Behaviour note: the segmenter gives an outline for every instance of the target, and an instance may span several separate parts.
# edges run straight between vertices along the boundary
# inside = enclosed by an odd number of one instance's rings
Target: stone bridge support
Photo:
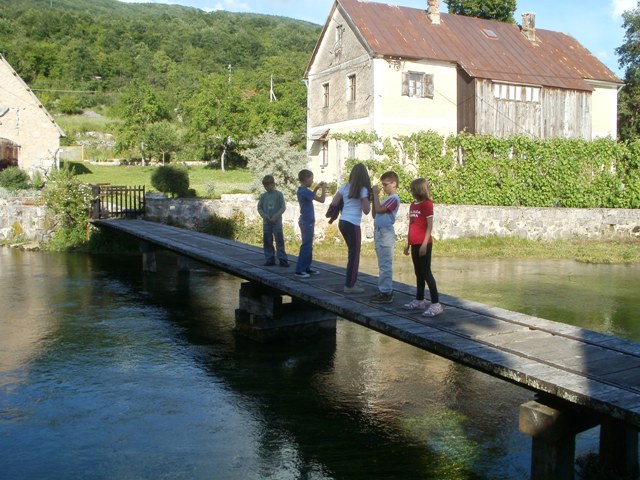
[[[318,307],[314,306],[296,298],[289,297],[277,290],[266,287],[256,283],[246,282],[241,285],[240,292],[239,307],[236,311],[236,331],[241,334],[260,342],[267,342],[277,340],[296,339],[302,337],[326,333],[335,334],[336,322],[336,315]]]

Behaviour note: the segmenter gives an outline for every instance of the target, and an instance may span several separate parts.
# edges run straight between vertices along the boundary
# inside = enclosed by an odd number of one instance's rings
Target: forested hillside
[[[72,113],[90,109],[106,112],[113,118],[120,119],[117,130],[119,150],[134,154],[137,145],[151,132],[192,147],[194,156],[205,159],[219,154],[222,149],[271,128],[278,133],[291,132],[299,136],[305,131],[306,92],[302,77],[320,32],[320,26],[282,17],[222,12],[207,13],[198,9],[171,5],[122,3],[115,0],[0,0],[0,51],[52,113]],[[273,96],[269,89],[273,79]]]

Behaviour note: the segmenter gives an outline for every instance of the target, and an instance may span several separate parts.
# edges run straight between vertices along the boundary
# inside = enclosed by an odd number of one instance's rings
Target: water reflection
[[[232,335],[240,280],[195,265],[190,275],[176,274],[173,258],[163,258],[158,275],[142,275],[138,258],[51,255],[0,249],[0,302],[6,314],[0,317],[0,425],[4,442],[15,448],[0,450],[5,478],[221,478],[225,479],[302,478],[515,479],[528,477],[529,439],[517,431],[517,406],[531,398],[531,393],[350,323],[338,322],[336,337],[296,345],[262,346]],[[640,337],[625,312],[638,312],[635,288],[640,276],[637,268],[541,262],[436,259],[435,269],[443,292],[636,339]],[[412,282],[410,265],[396,262],[397,279]],[[582,440],[579,448],[586,452],[594,446],[593,435]],[[375,261],[363,260],[363,270],[375,271]]]

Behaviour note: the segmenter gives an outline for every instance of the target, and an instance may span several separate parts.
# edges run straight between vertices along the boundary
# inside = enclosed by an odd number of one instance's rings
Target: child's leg
[[[273,225],[273,234],[275,238],[276,247],[276,251],[278,260],[287,260],[287,256],[285,250],[285,246],[282,223],[277,223]]]
[[[425,262],[426,256],[419,256],[420,245],[410,245],[411,253],[411,257],[413,262],[415,275],[416,275],[416,300],[424,300],[425,282],[425,269],[426,267]]]
[[[374,230],[374,238],[375,246],[378,262],[379,277],[378,278],[378,286],[379,292],[387,294],[393,293],[392,267],[395,242],[395,232],[393,226],[389,227],[379,227]]]
[[[348,260],[346,270],[345,286],[349,287],[349,288],[354,286],[357,280],[359,264],[361,237],[361,231],[360,227],[348,222],[340,220],[339,223],[339,229],[344,238],[348,248]]]
[[[273,229],[271,223],[263,223],[263,248],[266,260],[269,261],[275,261],[275,252],[273,244]]]
[[[312,247],[314,232],[314,224],[299,224],[301,233],[301,244],[296,269],[296,273],[300,273],[305,272],[310,267],[312,259]]]
[[[436,282],[431,270],[432,244],[428,244],[427,251],[425,263],[425,280],[429,289],[430,295],[431,303],[439,303],[439,297]]]

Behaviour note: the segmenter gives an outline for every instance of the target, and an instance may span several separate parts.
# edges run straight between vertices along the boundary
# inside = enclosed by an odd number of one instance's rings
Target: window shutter
[[[423,96],[427,98],[433,98],[434,96],[434,88],[433,75],[431,74],[425,74],[422,79],[423,84],[422,86]]]
[[[403,72],[402,75],[402,95],[404,96],[408,96],[409,94],[409,75],[407,72]]]

